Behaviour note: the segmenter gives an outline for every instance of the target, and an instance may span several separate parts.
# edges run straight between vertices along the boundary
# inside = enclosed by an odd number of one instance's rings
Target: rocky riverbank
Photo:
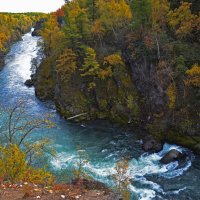
[[[94,181],[80,180],[78,181],[77,181],[72,184],[55,184],[52,186],[45,187],[45,186],[29,183],[26,182],[22,183],[15,184],[1,183],[0,188],[0,199],[3,200],[23,200],[21,199],[32,200],[38,199],[45,200],[95,200],[93,199],[100,200],[119,200],[121,199],[120,195],[116,194],[109,190],[102,184]]]

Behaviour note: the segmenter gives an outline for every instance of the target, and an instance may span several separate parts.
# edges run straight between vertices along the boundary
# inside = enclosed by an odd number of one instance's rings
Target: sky
[[[64,4],[64,0],[0,0],[0,12],[38,12],[43,12],[48,13],[54,11],[55,11],[59,8]]]

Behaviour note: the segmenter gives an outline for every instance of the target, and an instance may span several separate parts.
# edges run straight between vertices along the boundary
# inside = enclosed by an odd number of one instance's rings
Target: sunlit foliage
[[[187,86],[188,85],[189,86],[200,87],[200,66],[198,64],[194,64],[191,69],[186,71],[187,78],[185,82]]]
[[[24,152],[20,150],[18,146],[13,144],[9,144],[8,146],[4,147],[0,146],[0,169],[1,167],[0,176],[4,179],[2,180],[8,181],[12,183],[15,183],[21,181],[27,181],[38,184],[48,184],[52,183],[53,179],[53,176],[49,173],[42,169],[38,169],[28,166],[26,160],[26,156]]]
[[[23,33],[27,32],[40,17],[44,16],[43,14],[39,15],[35,14],[13,14],[5,13],[7,14],[0,13],[0,51],[4,52],[8,49],[11,42],[16,40],[19,39],[20,35]]]

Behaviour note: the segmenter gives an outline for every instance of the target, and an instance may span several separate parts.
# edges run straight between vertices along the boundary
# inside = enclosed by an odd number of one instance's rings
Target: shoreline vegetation
[[[1,138],[0,153],[0,199],[4,200],[31,199],[40,199],[47,200],[51,199],[56,200],[65,199],[69,200],[80,199],[94,200],[93,199],[117,200],[123,197],[120,195],[122,188],[124,191],[125,187],[121,187],[120,190],[112,190],[102,183],[94,180],[87,175],[84,171],[84,166],[86,162],[89,162],[82,150],[77,150],[79,156],[75,167],[72,172],[65,170],[65,176],[66,180],[58,181],[58,178],[51,171],[50,173],[45,159],[48,155],[56,158],[56,154],[51,147],[51,142],[46,138],[41,138],[34,143],[30,136],[38,129],[49,129],[55,126],[51,119],[51,115],[47,114],[43,117],[32,116],[24,111],[26,110],[27,102],[21,100],[16,102],[14,107],[8,108],[1,108],[0,117],[5,119],[4,123],[0,128],[1,133],[0,138]]]
[[[9,50],[11,45],[15,42],[21,39],[21,36],[30,30],[39,19],[46,16],[46,14],[40,13],[4,13],[0,12],[0,29],[1,27],[0,34],[0,70],[1,70],[4,64],[4,58],[6,54],[7,54]]]

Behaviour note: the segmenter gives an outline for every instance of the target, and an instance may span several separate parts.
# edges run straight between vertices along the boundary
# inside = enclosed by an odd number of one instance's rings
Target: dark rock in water
[[[41,35],[37,32],[36,28],[32,33],[32,36],[39,36]]]
[[[167,164],[174,161],[180,161],[184,159],[185,157],[185,155],[178,151],[179,150],[173,149],[171,150],[166,154],[165,155],[160,161],[161,163],[166,164]]]
[[[39,19],[41,20],[37,21],[34,27],[34,31],[32,32],[32,36],[40,36],[39,32],[38,31],[42,29],[43,26],[45,21],[47,20],[45,19]]]
[[[30,79],[26,80],[24,84],[28,87],[32,87],[34,85],[34,81]]]
[[[36,79],[36,75],[35,74],[31,74],[31,76],[30,76],[32,81],[34,82]]]
[[[158,152],[162,150],[163,145],[159,142],[155,140],[152,136],[148,136],[143,139],[143,143],[142,147],[144,151]]]

